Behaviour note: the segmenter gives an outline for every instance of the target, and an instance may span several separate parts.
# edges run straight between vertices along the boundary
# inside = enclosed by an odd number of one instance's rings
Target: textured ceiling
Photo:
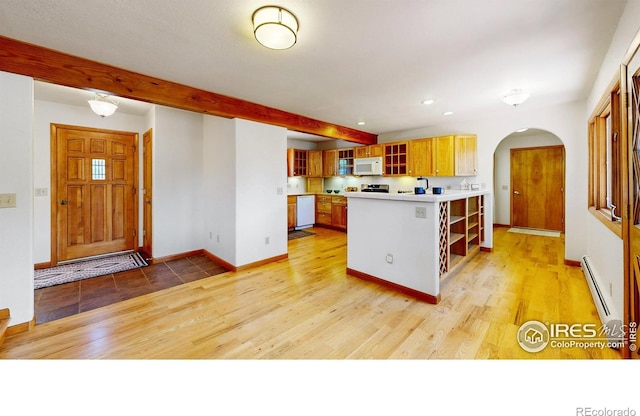
[[[513,110],[499,100],[502,95],[515,87],[530,90],[533,96],[520,108],[533,108],[586,99],[626,3],[620,0],[283,0],[276,3],[294,12],[300,21],[299,42],[290,50],[272,51],[260,46],[253,37],[250,18],[253,11],[266,3],[254,0],[1,0],[0,5],[0,35],[21,40],[115,66],[377,134],[435,125],[443,122],[443,111],[453,111],[452,119],[499,115]],[[437,101],[429,107],[419,103],[428,97]],[[360,120],[367,122],[363,127],[355,124]]]

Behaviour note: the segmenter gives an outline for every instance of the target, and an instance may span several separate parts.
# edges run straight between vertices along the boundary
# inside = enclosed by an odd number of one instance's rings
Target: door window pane
[[[105,159],[92,159],[92,180],[106,180],[106,163]]]

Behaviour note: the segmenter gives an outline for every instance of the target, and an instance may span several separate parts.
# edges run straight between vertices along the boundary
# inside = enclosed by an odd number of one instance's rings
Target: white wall
[[[510,214],[510,204],[511,198],[510,181],[511,177],[510,166],[510,149],[521,148],[562,145],[562,142],[555,136],[547,132],[537,132],[534,134],[526,134],[527,132],[521,133],[514,133],[505,138],[498,146],[495,152],[494,200],[494,224],[510,225],[511,221]]]
[[[0,208],[0,309],[9,308],[12,317],[11,326],[30,321],[34,318],[33,271],[33,92],[33,82],[31,78],[0,72],[0,157],[0,193],[16,194],[16,208]]]
[[[231,264],[236,264],[236,161],[236,148],[235,144],[236,126],[234,120],[226,119],[213,116],[204,116],[203,129],[203,196],[204,228],[205,236],[203,248],[220,258]]]
[[[203,132],[204,140],[203,152],[204,166],[204,221],[205,233],[204,248],[234,266],[241,266],[287,253],[287,223],[286,194],[287,184],[286,161],[286,129],[238,119],[229,120],[205,115]]]
[[[198,113],[156,106],[153,137],[153,256],[156,258],[198,250],[203,247],[202,180],[203,116]]]
[[[593,85],[587,101],[587,116],[596,109],[596,105],[601,98],[607,91],[607,87],[615,77],[618,77],[620,65],[626,54],[634,37],[637,36],[640,29],[640,1],[634,0],[628,1],[604,60],[603,61],[597,76],[596,80]]]
[[[248,264],[287,253],[287,211],[286,194],[287,178],[286,155],[286,129],[279,127],[236,119],[236,180],[237,250],[236,265]],[[265,243],[268,237],[269,243]]]
[[[102,118],[91,111],[88,105],[84,106],[76,106],[38,100],[34,100],[34,188],[47,188],[47,196],[34,196],[34,263],[46,263],[51,261],[51,163],[51,142],[50,127],[51,123],[120,131],[135,132],[139,134],[139,142],[141,146],[142,134],[146,129],[145,117],[131,115],[116,111],[112,116]],[[140,224],[138,229],[142,229]]]

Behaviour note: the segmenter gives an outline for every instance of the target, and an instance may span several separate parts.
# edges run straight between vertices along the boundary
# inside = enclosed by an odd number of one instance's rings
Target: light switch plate
[[[8,194],[0,194],[0,208],[12,208],[16,207],[16,194],[14,193],[10,193]]]
[[[47,196],[48,193],[48,189],[46,188],[35,188],[35,196]]]

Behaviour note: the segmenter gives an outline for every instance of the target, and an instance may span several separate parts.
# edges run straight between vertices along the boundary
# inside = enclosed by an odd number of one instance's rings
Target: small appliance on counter
[[[364,192],[372,192],[385,193],[389,193],[389,185],[385,184],[362,184],[361,187],[361,191]]]
[[[414,189],[414,193],[418,195],[424,194],[426,193],[426,189],[428,189],[428,179],[424,177],[418,177],[417,180],[417,185]]]
[[[444,193],[444,189],[441,187],[433,187],[432,189],[432,193],[435,194],[442,194]]]
[[[347,187],[345,188],[345,192],[357,192],[358,190],[358,188],[354,186],[352,187]]]

